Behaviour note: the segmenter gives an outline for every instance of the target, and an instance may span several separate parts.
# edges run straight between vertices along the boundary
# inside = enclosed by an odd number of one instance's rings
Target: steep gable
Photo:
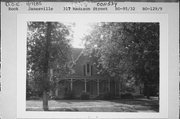
[[[82,54],[80,53],[84,50],[82,48],[72,48],[71,52],[72,50],[72,59],[74,63],[80,56]]]
[[[92,76],[97,76],[97,70],[94,65],[94,64],[91,60],[91,59],[87,54],[86,56],[83,52],[83,49],[79,48],[74,48],[73,47],[72,52],[73,65],[71,65],[72,67],[72,71],[73,69],[71,76],[79,77],[84,76],[90,76],[94,75]],[[87,75],[88,70],[89,69],[90,72]],[[89,68],[86,67],[88,67],[88,66],[89,64]]]

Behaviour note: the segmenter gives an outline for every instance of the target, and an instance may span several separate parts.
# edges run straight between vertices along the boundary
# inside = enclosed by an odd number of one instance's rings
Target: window
[[[90,65],[90,63],[85,64],[87,65],[83,65],[83,68],[84,76],[89,76],[93,75],[93,67],[94,66]]]
[[[91,65],[91,77],[93,74],[93,65]]]
[[[88,62],[87,64],[87,74],[91,73],[90,72],[90,67]]]

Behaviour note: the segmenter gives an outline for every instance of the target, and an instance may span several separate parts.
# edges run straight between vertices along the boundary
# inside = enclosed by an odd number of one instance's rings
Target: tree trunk
[[[44,67],[43,71],[44,73],[43,88],[43,110],[46,111],[48,110],[48,93],[47,93],[50,87],[49,88],[50,84],[49,86],[50,79],[49,81],[50,76],[48,75],[49,71],[48,73],[49,67],[49,57],[51,38],[51,23],[49,22],[47,22],[46,37],[46,42],[45,51],[46,49],[45,53],[44,62]]]
[[[121,92],[122,94],[121,90],[122,86],[121,88],[121,83],[120,78],[118,82],[119,88],[119,96],[121,100]]]
[[[145,96],[148,98],[146,99],[150,99],[150,89],[148,81],[147,83],[146,81],[144,86],[146,87],[144,87],[145,91]]]
[[[146,89],[147,93],[146,91],[147,99],[150,99],[150,92],[149,85],[147,85],[147,91]]]
[[[48,111],[48,98],[47,91],[45,89],[43,92],[43,109],[44,111]]]

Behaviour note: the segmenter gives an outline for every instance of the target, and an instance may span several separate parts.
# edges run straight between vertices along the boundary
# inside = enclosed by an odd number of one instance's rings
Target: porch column
[[[110,93],[110,79],[108,79],[108,90]]]
[[[114,81],[115,91],[115,97],[116,95],[116,88],[117,86],[116,85],[117,81],[116,83],[117,80]]]
[[[58,95],[59,89],[59,83],[56,87],[55,92],[55,96],[58,97],[59,93]]]
[[[53,74],[53,69],[50,69],[50,82],[52,80]]]
[[[99,97],[99,79],[97,79],[97,94]]]
[[[70,84],[71,82],[70,86],[71,92],[73,88],[73,79],[69,80],[71,81]]]
[[[87,92],[86,80],[85,78],[85,92]]]
[[[121,96],[122,87],[121,86],[121,80],[119,80],[119,96]]]
[[[119,97],[120,95],[121,88],[120,85],[120,80],[118,83],[119,89],[118,94],[119,92]]]

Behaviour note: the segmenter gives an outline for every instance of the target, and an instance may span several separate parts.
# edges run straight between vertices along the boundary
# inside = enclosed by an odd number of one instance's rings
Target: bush
[[[133,99],[135,97],[130,93],[123,93],[125,94],[121,94],[121,98],[124,99]]]
[[[26,100],[39,100],[41,98],[39,97],[43,97],[42,96],[40,92],[41,91],[36,91],[29,88],[27,88],[26,91]]]
[[[56,96],[52,95],[54,96],[49,96],[49,99],[54,100],[56,99]]]
[[[82,100],[86,100],[90,99],[90,94],[86,92],[82,92],[80,97]]]
[[[97,100],[102,100],[104,98],[104,94],[101,94],[93,99]]]
[[[135,95],[134,98],[144,98],[144,95]]]
[[[53,97],[53,100],[61,100],[63,98],[57,97]]]
[[[108,100],[110,100],[114,98],[114,95],[112,93],[108,92],[109,93],[105,93],[103,96],[103,99]]]
[[[32,96],[32,91],[29,89],[27,89],[26,92],[26,98],[27,100],[31,98],[30,97]]]
[[[110,100],[115,98],[115,97],[112,93],[108,92],[107,93],[101,94],[94,99],[106,100]]]
[[[74,92],[73,91],[69,91],[65,93],[65,95],[64,99],[74,99],[75,97]]]
[[[26,100],[41,100],[41,97],[36,96],[33,96],[29,97],[30,98]]]

